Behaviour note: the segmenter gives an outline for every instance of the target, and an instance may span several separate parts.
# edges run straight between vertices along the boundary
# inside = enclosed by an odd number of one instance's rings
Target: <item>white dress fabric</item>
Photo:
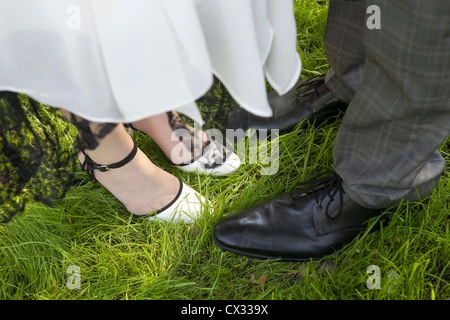
[[[240,106],[257,116],[271,116],[272,112],[267,100],[265,79],[280,94],[287,92],[296,82],[301,72],[301,62],[297,53],[296,36],[297,32],[292,0],[46,0],[0,0],[0,90],[24,93],[44,104],[65,109],[90,121],[105,122],[131,122],[174,109],[202,124],[202,118],[194,101],[207,92],[213,83],[213,74],[221,81]]]

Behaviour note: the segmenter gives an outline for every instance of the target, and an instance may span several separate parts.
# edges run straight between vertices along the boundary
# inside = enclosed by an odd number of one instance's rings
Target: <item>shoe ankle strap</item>
[[[133,123],[123,123],[124,127],[129,128],[133,130],[139,131],[139,130],[135,128],[132,124]]]
[[[114,169],[119,168],[132,161],[135,156],[137,152],[137,147],[133,140],[133,148],[131,152],[123,159],[117,162],[112,164],[106,165],[99,164],[94,161],[82,150],[80,151],[84,153],[85,158],[82,164],[81,165],[81,170],[86,171],[89,176],[96,180],[94,172],[94,170],[98,170],[102,172],[110,171],[108,170],[110,169]]]

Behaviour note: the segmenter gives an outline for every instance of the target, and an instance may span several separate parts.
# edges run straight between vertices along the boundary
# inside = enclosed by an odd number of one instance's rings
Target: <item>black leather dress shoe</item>
[[[309,79],[300,81],[287,93],[281,96],[274,91],[270,92],[268,96],[270,105],[273,111],[273,116],[268,118],[255,116],[241,108],[234,109],[229,112],[227,118],[227,128],[234,129],[242,129],[245,131],[249,128],[258,130],[265,129],[277,129],[281,132],[287,132],[291,130],[298,124],[307,118],[311,122],[315,121],[317,125],[330,120],[336,119],[338,114],[346,110],[348,103],[341,100],[334,96],[328,89],[325,84],[325,75],[321,75]]]
[[[333,173],[330,177],[314,179],[298,186],[307,185],[306,189],[297,191],[298,187],[293,188],[290,194],[283,195],[246,209],[225,218],[218,222],[213,231],[213,237],[217,245],[224,250],[251,257],[265,259],[279,259],[287,261],[297,261],[317,259],[333,253],[356,237],[366,226],[367,220],[380,214],[382,209],[367,209],[357,204],[343,191],[340,177]]]

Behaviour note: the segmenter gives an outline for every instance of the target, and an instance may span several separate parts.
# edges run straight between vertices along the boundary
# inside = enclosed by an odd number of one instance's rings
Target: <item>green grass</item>
[[[430,197],[418,203],[406,203],[385,213],[391,220],[378,231],[369,233],[370,227],[340,252],[317,261],[297,263],[251,259],[220,250],[214,243],[211,236],[214,224],[225,216],[289,190],[296,183],[332,167],[332,144],[339,126],[339,121],[331,125],[316,127],[306,125],[279,137],[280,153],[279,172],[275,175],[261,175],[262,163],[245,163],[237,173],[226,177],[205,177],[181,172],[172,167],[162,153],[150,139],[141,134],[135,135],[136,143],[157,165],[179,177],[212,201],[215,211],[214,216],[206,216],[193,225],[182,225],[147,222],[133,218],[107,190],[81,172],[77,172],[75,184],[61,203],[53,209],[38,203],[30,203],[25,212],[6,225],[0,227],[0,299],[211,299],[284,299],[450,299],[450,236],[449,232],[450,170],[448,165],[439,184]],[[327,8],[323,1],[296,1],[296,13],[299,33],[298,40],[304,68],[302,78],[325,72],[328,68],[322,44]],[[368,289],[367,284],[370,275],[366,271],[371,264],[378,266],[381,273],[380,289]],[[69,289],[67,267],[77,265],[81,272],[80,289]],[[212,119],[212,115],[227,112],[222,105],[210,106],[201,103],[206,119]],[[442,153],[450,163],[450,138],[441,147]],[[211,95],[224,90],[219,87],[212,90]],[[391,272],[398,277],[396,281],[388,276]],[[220,128],[221,122],[208,124]]]

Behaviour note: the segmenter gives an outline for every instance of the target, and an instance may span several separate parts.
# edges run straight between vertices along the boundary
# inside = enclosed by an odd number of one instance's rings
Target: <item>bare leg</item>
[[[154,211],[162,208],[171,202],[176,196],[179,190],[180,185],[177,178],[154,165],[142,151],[138,149],[136,156],[128,163],[122,167],[104,172],[95,169],[95,178],[104,186],[120,201],[124,204],[128,211],[134,214],[139,215],[149,214]],[[125,158],[130,152],[134,146],[132,139],[123,126],[119,124],[105,137],[99,141],[99,146],[93,150],[85,150],[85,152],[91,159],[97,163],[107,165],[117,162]],[[96,127],[100,127],[98,123],[90,123],[91,128],[95,133]],[[84,159],[84,155],[80,151],[79,158],[82,163]],[[67,117],[67,112],[62,113]]]
[[[188,163],[201,154],[207,141],[207,137],[206,133],[200,130],[196,130],[183,122],[176,112],[172,111],[159,115],[150,117],[133,123],[133,127],[147,134],[155,141],[172,163],[179,164]]]

